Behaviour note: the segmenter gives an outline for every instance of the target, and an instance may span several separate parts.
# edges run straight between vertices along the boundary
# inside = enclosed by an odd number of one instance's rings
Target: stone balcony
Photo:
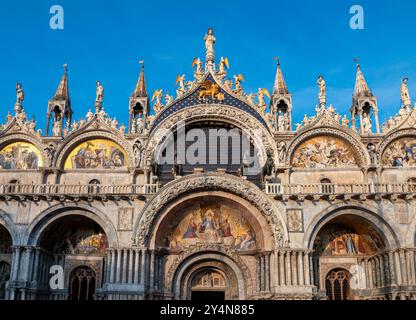
[[[411,199],[416,196],[416,184],[411,183],[399,184],[313,184],[281,184],[265,183],[265,192],[269,195],[277,199],[290,200],[288,199],[299,200],[306,200],[304,199],[315,200],[326,199],[330,200],[343,199],[343,200],[356,199],[363,201],[367,199],[379,199],[383,198],[396,199],[398,198]]]
[[[104,200],[111,199],[115,200],[125,198],[140,198],[144,199],[148,196],[152,195],[158,192],[159,188],[158,184],[128,185],[116,185],[78,184],[74,185],[60,184],[6,184],[4,185],[0,185],[0,200],[10,200],[18,198],[20,200],[31,199],[36,201],[42,199],[51,200],[57,198],[62,201],[66,199],[71,199],[77,201],[83,199],[99,199]]]

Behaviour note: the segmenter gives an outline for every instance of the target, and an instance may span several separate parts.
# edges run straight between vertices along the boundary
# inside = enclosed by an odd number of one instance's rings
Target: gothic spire
[[[278,94],[282,95],[285,94],[289,94],[286,83],[284,79],[282,71],[280,65],[280,59],[278,58],[276,58],[277,62],[277,69],[275,81],[273,90],[273,94]]]
[[[355,99],[365,97],[373,97],[373,95],[370,89],[369,88],[367,83],[365,79],[359,63],[357,63],[357,69],[356,82],[354,92],[354,97]]]
[[[140,62],[142,66],[138,81],[134,90],[132,97],[138,98],[141,97],[146,97],[148,96],[146,86],[145,80],[144,65],[144,61],[140,61]]]
[[[52,100],[58,101],[70,101],[69,89],[68,82],[68,65],[66,64],[62,66],[64,67],[64,73],[59,84],[55,94]]]

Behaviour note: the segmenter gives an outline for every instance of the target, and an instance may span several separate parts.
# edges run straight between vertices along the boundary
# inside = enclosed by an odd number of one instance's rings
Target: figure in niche
[[[45,147],[45,152],[47,156],[50,168],[53,164],[54,156],[55,156],[56,150],[53,144],[50,144],[46,149]]]
[[[365,134],[368,134],[372,132],[372,126],[370,117],[369,113],[365,112],[364,114],[363,112],[362,124],[363,130]]]
[[[267,159],[266,164],[264,168],[263,173],[265,176],[269,177],[273,175],[275,168],[273,156],[271,151],[269,149],[267,152]]]
[[[279,132],[283,132],[286,131],[286,125],[285,116],[283,112],[283,111],[280,110],[278,113],[277,124],[278,130]]]
[[[279,162],[280,164],[284,163],[286,154],[286,145],[285,141],[281,141],[278,143],[277,150],[278,148]]]
[[[135,161],[136,167],[141,167],[143,155],[144,148],[141,142],[139,140],[137,140],[133,147],[133,151],[135,156]]]
[[[368,144],[367,149],[369,153],[371,161],[372,164],[376,164],[377,162],[376,146],[373,144]]]
[[[58,137],[62,135],[62,125],[60,121],[55,121],[53,125],[52,132],[52,133],[54,137]]]
[[[137,127],[136,132],[136,133],[143,134],[145,130],[145,122],[143,118],[141,117],[139,117],[136,122]]]

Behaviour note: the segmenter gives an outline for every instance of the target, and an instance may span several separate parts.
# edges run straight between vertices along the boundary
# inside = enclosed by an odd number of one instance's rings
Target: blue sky
[[[397,112],[400,105],[400,84],[402,76],[409,76],[411,97],[416,97],[416,45],[414,41],[416,2],[412,0],[362,0],[234,1],[132,1],[59,0],[51,1],[10,0],[0,2],[0,117],[4,120],[8,110],[12,110],[15,100],[15,82],[23,82],[26,96],[24,106],[28,115],[36,115],[39,128],[44,129],[47,102],[53,95],[62,74],[62,63],[69,63],[70,90],[76,119],[84,116],[94,103],[96,79],[105,85],[105,107],[110,116],[117,116],[120,122],[127,124],[128,101],[138,77],[140,59],[146,60],[146,77],[149,93],[160,88],[173,94],[176,76],[181,72],[192,78],[191,63],[194,57],[204,55],[203,38],[209,26],[214,28],[217,41],[215,49],[217,57],[228,56],[231,66],[230,75],[241,73],[246,77],[245,90],[255,92],[260,87],[272,88],[275,74],[274,56],[280,56],[286,81],[293,96],[295,121],[299,122],[305,113],[313,115],[317,97],[316,77],[321,73],[325,76],[328,87],[328,102],[333,104],[340,113],[347,113],[350,107],[356,71],[353,57],[359,57],[368,83],[378,98],[382,121]],[[49,8],[55,4],[63,6],[65,13],[65,30],[54,31],[49,28]],[[353,30],[349,28],[350,7],[355,4],[363,6],[365,14],[365,30]]]

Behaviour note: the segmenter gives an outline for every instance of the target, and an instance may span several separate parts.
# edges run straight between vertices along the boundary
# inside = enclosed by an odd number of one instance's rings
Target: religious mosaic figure
[[[320,232],[314,245],[314,249],[324,255],[340,256],[357,255],[373,255],[384,249],[384,243],[376,231],[370,226],[358,233],[351,228],[340,225],[332,225],[334,226],[329,226]]]
[[[410,138],[403,138],[392,143],[387,147],[383,154],[382,159],[383,164],[388,166],[397,167],[411,167],[416,166],[416,139]]]
[[[36,147],[31,144],[24,142],[18,142],[10,145],[6,147],[0,151],[0,169],[11,170],[29,170],[38,169],[42,164],[41,159],[41,155],[39,151]]]
[[[188,210],[184,218],[180,221],[168,240],[171,249],[181,249],[188,246],[197,244],[198,242],[207,243],[205,242],[223,244],[231,247],[236,250],[251,250],[256,248],[256,238],[250,226],[239,211],[227,205],[201,205],[200,207]]]
[[[65,165],[65,168],[70,169],[112,169],[121,168],[126,166],[126,154],[118,145],[108,140],[91,140],[80,145],[71,152]]]
[[[294,167],[303,168],[316,168],[339,167],[357,167],[357,162],[350,147],[340,139],[329,137],[318,137],[310,140],[298,147],[293,158],[293,163]]]

